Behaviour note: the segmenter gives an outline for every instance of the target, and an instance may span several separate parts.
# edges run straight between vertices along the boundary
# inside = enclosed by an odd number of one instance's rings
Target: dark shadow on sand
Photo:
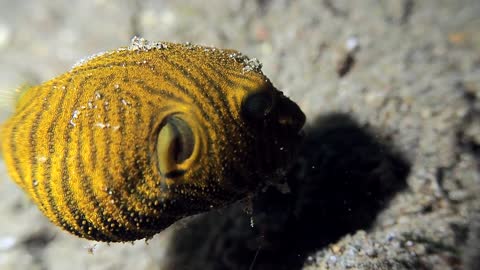
[[[387,141],[380,142],[372,132],[359,126],[352,118],[343,114],[334,114],[317,119],[311,127],[307,129],[307,137],[299,157],[287,177],[291,192],[287,194],[283,194],[275,188],[271,188],[255,197],[253,205],[253,217],[244,211],[245,206],[239,203],[227,208],[202,215],[194,219],[184,228],[177,230],[169,248],[170,269],[250,269],[301,269],[308,255],[337,240],[343,236],[361,229],[366,230],[372,225],[377,215],[397,192],[406,187],[406,178],[409,172],[409,164]]]

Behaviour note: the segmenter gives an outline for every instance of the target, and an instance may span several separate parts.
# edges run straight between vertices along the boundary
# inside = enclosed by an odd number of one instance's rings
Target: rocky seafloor
[[[284,91],[301,106],[308,118],[306,141],[299,157],[286,177],[291,191],[287,195],[271,188],[255,198],[252,213],[245,212],[243,203],[181,221],[148,241],[110,245],[78,239],[53,226],[9,179],[2,161],[0,169],[0,269],[346,269],[480,269],[480,0],[348,0],[166,1],[112,1],[108,0],[68,1],[27,0],[15,1],[0,0],[0,91],[12,89],[25,82],[40,82],[66,71],[80,58],[101,51],[127,45],[132,36],[137,35],[153,40],[189,42],[237,49],[262,61],[264,72],[278,88]],[[9,113],[6,107],[0,118],[5,119]]]

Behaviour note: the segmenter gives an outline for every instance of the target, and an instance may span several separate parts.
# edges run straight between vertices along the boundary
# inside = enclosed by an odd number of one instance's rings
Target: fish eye
[[[195,143],[194,135],[189,125],[177,115],[170,115],[162,123],[158,136],[156,153],[158,158],[158,164],[161,174],[167,177],[173,178],[181,175],[185,172],[179,168],[179,165],[186,161],[192,154],[194,149]]]
[[[242,105],[242,112],[247,119],[252,120],[261,120],[265,118],[269,114],[272,109],[273,105],[273,98],[271,94],[265,91],[254,93],[246,97]]]

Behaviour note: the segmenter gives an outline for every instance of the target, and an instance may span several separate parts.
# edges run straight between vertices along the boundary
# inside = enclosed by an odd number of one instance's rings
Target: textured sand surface
[[[67,70],[80,58],[105,50],[127,45],[132,36],[139,35],[148,39],[196,43],[236,49],[263,61],[263,70],[276,86],[298,103],[309,118],[307,144],[287,180],[293,191],[288,195],[270,190],[255,200],[253,218],[238,205],[179,223],[148,241],[138,241],[133,244],[99,244],[72,237],[50,224],[10,180],[0,161],[0,269],[250,269],[352,269],[464,269],[479,269],[480,157],[480,0],[343,0],[171,1],[122,1],[100,0],[76,1],[24,0],[14,1],[0,0],[0,91],[12,89],[24,82],[39,83]],[[7,116],[8,108],[0,113],[0,120]]]

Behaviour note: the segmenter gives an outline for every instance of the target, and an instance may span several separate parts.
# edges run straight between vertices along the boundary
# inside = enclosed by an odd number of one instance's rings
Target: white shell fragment
[[[131,39],[131,42],[128,48],[128,50],[137,51],[148,51],[154,49],[166,49],[167,45],[163,43],[159,42],[154,42],[146,40],[146,39],[135,36]]]
[[[242,63],[244,65],[243,70],[243,72],[247,72],[252,71],[260,73],[262,73],[262,63],[256,58],[251,58],[251,59],[247,56],[241,53],[237,52],[238,53],[233,53],[229,55],[229,57],[237,61]]]
[[[94,54],[87,57],[81,59],[75,63],[72,67],[72,69],[73,69],[84,64],[93,59],[103,55],[107,53],[108,52],[100,52],[95,54]]]
[[[261,69],[263,65],[262,64],[257,58],[251,58],[253,59],[248,59],[248,60],[244,62],[244,66],[243,71],[246,72],[253,71],[261,73]]]

